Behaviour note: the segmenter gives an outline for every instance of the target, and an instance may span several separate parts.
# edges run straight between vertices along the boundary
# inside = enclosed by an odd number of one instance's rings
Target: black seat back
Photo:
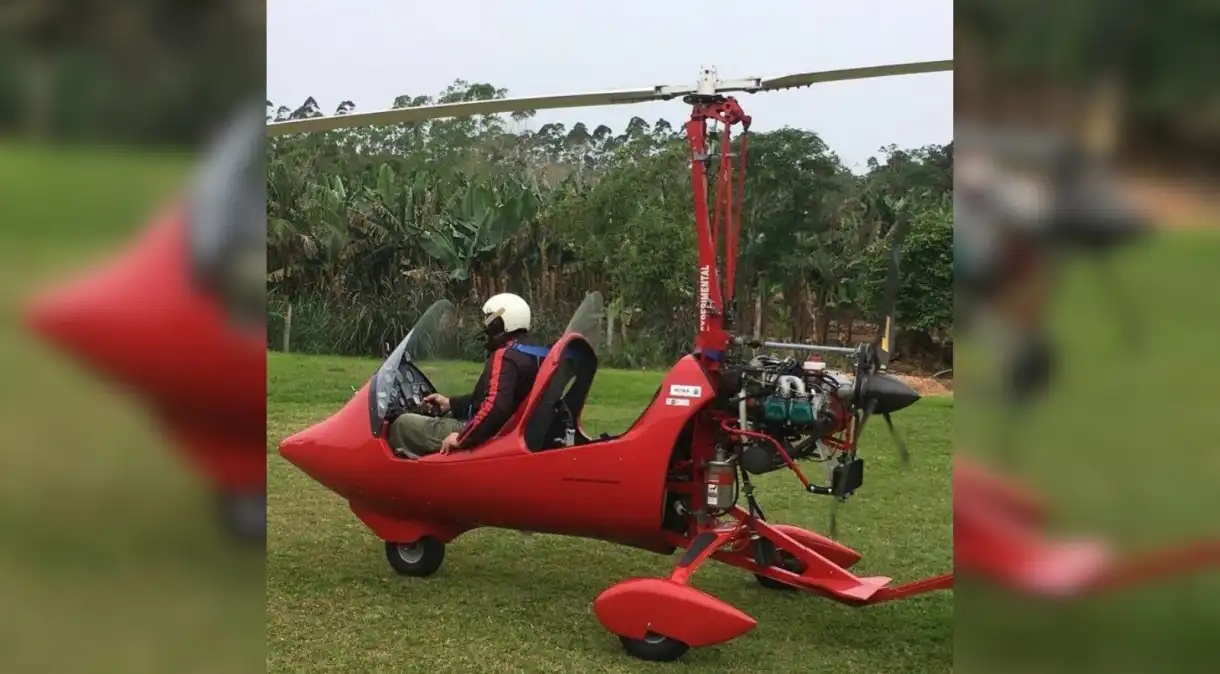
[[[557,367],[545,387],[539,400],[530,417],[525,420],[524,436],[526,447],[531,451],[542,451],[562,444],[562,437],[568,429],[574,429],[585,404],[597,366],[596,354],[588,343],[578,336],[567,341]],[[577,434],[577,444],[583,443],[586,439]]]

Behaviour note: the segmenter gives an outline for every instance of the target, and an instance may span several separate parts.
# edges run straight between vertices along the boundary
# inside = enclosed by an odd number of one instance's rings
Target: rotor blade
[[[370,112],[328,116],[267,123],[267,136],[277,136],[292,133],[307,133],[377,125],[388,125],[434,119],[549,109],[605,106],[669,100],[700,92],[699,85],[664,85],[631,89],[472,101],[401,108]],[[735,80],[716,80],[715,93],[768,91],[807,86],[816,83],[924,73],[952,70],[953,60],[943,60],[813,72],[762,79],[757,77]]]
[[[390,125],[408,122],[419,122],[434,119],[549,109],[603,106],[664,100],[673,96],[667,92],[667,87],[649,87],[636,89],[484,100],[398,108],[386,110],[267,123],[267,136],[276,136],[292,133],[316,132],[379,125]]]
[[[808,86],[813,84],[830,82],[949,71],[953,70],[953,59],[935,61],[917,62],[804,73],[762,79],[761,91],[769,91]]]
[[[906,443],[898,433],[894,425],[890,413],[883,413],[882,416],[887,425],[888,429],[898,448],[901,459],[904,465],[910,465],[910,456],[909,449]]]

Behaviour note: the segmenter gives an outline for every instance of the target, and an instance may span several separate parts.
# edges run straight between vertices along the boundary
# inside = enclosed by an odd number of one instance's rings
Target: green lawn
[[[603,630],[590,610],[593,598],[609,585],[632,576],[667,576],[676,558],[561,537],[492,530],[471,531],[450,545],[442,571],[427,580],[399,578],[386,563],[380,542],[351,514],[345,503],[273,453],[278,440],[335,412],[379,365],[375,360],[268,354],[269,536],[267,566],[267,666],[273,672],[513,672],[758,671],[947,672],[952,667],[953,594],[939,593],[864,609],[850,609],[817,597],[764,591],[748,574],[714,563],[700,569],[693,583],[759,619],[757,630],[727,645],[691,651],[681,664],[646,666],[625,656],[616,638]],[[865,554],[858,570],[865,575],[892,575],[899,583],[945,572],[951,567],[951,398],[927,399],[897,416],[916,453],[911,469],[903,470],[882,424],[869,428],[861,447],[869,462],[868,483],[842,511],[840,539]],[[635,420],[656,389],[662,373],[605,370],[598,373],[584,420],[593,432],[622,430]],[[803,494],[794,475],[786,471],[759,478],[762,503],[770,518],[825,531],[829,501]],[[428,371],[442,391],[460,391],[472,385],[480,366],[472,363],[435,363]]]
[[[209,493],[149,419],[142,406],[29,335],[19,322],[19,310],[30,294],[68,278],[121,249],[186,176],[190,158],[101,150],[76,150],[0,143],[0,373],[0,560],[0,671],[182,673],[262,671],[262,564],[258,554],[238,553],[216,530]]]

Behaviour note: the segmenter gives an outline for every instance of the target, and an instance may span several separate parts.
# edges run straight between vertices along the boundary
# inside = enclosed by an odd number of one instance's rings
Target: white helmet
[[[510,293],[502,293],[492,297],[482,307],[484,330],[489,329],[497,318],[502,321],[502,332],[507,333],[523,330],[529,330],[531,321],[531,311],[527,302],[518,295]]]

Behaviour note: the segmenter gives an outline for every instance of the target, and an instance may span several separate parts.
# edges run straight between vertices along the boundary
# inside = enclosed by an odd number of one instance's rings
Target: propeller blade
[[[952,71],[954,63],[952,59],[874,66],[805,73],[766,78],[762,80],[761,90],[770,91],[809,86],[813,84],[840,81]]]
[[[870,398],[865,405],[855,434],[852,440],[852,444],[851,451],[853,455],[858,451],[858,444],[864,428],[868,420],[873,413],[877,404],[876,399]]]
[[[890,413],[883,413],[882,416],[886,423],[892,437],[898,448],[903,465],[910,465],[910,456],[909,449],[907,444],[898,433],[893,423]]]
[[[707,93],[707,86],[712,85],[712,93],[722,94],[734,92],[752,93],[808,86],[817,83],[925,73],[953,70],[953,60],[943,60],[813,72],[769,78],[748,78],[736,80],[719,80],[709,68],[710,78],[695,85],[666,85],[586,93],[574,93],[460,102],[309,118],[268,123],[266,134],[272,137],[286,134],[331,131],[340,129],[427,121],[433,119],[565,108],[592,107],[663,101],[698,93]]]
[[[837,481],[832,485],[833,493],[831,505],[829,529],[832,538],[837,537],[837,515],[839,503],[846,499],[846,474],[843,479]],[[853,459],[858,451],[858,445],[862,432],[876,405],[876,400],[869,399],[861,412],[851,444],[850,454]]]
[[[883,369],[888,365],[893,343],[894,319],[901,272],[900,268],[901,248],[910,226],[910,217],[905,214],[899,214],[898,221],[893,232],[893,241],[891,246],[885,287],[883,297],[883,321],[876,346],[876,366]]]
[[[1103,290],[1111,302],[1112,308],[1124,337],[1130,347],[1138,347],[1143,341],[1140,324],[1136,313],[1131,310],[1132,303],[1125,288],[1120,282],[1109,258],[1105,258],[1099,261],[1098,274],[1103,285]]]

